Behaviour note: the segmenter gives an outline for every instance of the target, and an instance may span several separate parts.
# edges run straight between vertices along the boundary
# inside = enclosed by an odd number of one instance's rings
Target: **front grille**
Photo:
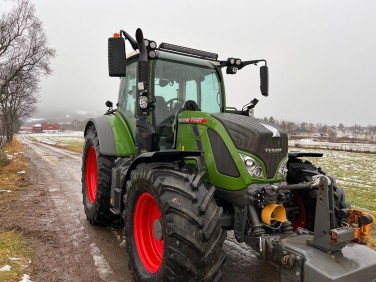
[[[280,162],[287,156],[288,146],[288,139],[287,134],[273,124],[252,117],[225,113],[223,114],[213,114],[212,116],[220,121],[224,125],[236,148],[243,151],[254,155],[263,161],[266,169],[267,177],[269,178],[273,178]],[[280,137],[273,137],[273,132],[264,125],[270,126],[278,130]]]

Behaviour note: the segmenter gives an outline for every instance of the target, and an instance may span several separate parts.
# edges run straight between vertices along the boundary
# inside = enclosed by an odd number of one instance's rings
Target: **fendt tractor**
[[[273,124],[253,117],[254,107],[259,100],[254,99],[240,110],[227,106],[222,68],[226,68],[226,74],[235,74],[247,66],[260,65],[260,88],[263,96],[268,96],[268,69],[266,60],[242,60],[236,57],[218,61],[218,54],[166,43],[157,46],[156,41],[144,39],[142,31],[138,29],[134,38],[123,30],[108,39],[109,76],[121,78],[118,100],[115,109],[110,101],[105,102],[108,109],[104,115],[89,120],[84,131],[85,140],[82,169],[82,187],[84,210],[91,224],[123,224],[130,268],[136,281],[219,281],[222,274],[220,270],[227,256],[221,248],[229,231],[238,241],[246,243],[259,253],[261,258],[279,264],[281,281],[376,281],[376,252],[366,246],[374,216],[352,208],[346,203],[344,189],[337,186],[335,178],[308,161],[323,156],[318,153],[288,152],[288,138],[285,132]],[[126,40],[134,50],[126,56]]]

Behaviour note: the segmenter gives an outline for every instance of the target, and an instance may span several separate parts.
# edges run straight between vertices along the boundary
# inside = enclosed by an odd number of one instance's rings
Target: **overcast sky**
[[[106,110],[105,101],[110,100],[116,103],[119,79],[108,77],[107,56],[107,38],[122,29],[133,35],[138,27],[142,28],[145,37],[158,43],[165,42],[218,53],[220,59],[238,57],[244,60],[255,59],[267,59],[269,68],[270,97],[262,97],[259,91],[259,75],[258,68],[250,66],[241,70],[234,76],[225,75],[227,94],[227,106],[241,107],[255,97],[261,100],[256,108],[256,117],[272,116],[277,119],[301,122],[325,123],[331,125],[376,124],[376,15],[376,2],[371,0],[355,1],[338,0],[330,1],[275,0],[271,1],[204,1],[171,1],[124,1],[34,0],[37,16],[42,20],[51,46],[57,50],[57,56],[53,61],[54,74],[42,82],[40,110],[61,111],[88,111],[100,114]],[[0,0],[0,12],[9,10],[10,1]],[[131,52],[131,47],[127,44],[127,50]]]

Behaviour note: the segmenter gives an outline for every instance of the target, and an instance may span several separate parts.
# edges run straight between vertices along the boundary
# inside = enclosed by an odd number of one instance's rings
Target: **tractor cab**
[[[201,111],[207,113],[217,113],[224,112],[225,107],[224,88],[222,79],[220,63],[216,61],[209,61],[208,59],[191,57],[184,55],[159,50],[155,52],[155,58],[151,60],[150,67],[151,70],[149,90],[150,96],[150,102],[154,107],[148,118],[159,137],[159,149],[173,149],[175,145],[177,117],[182,111]],[[137,77],[138,55],[135,51],[128,59],[127,68],[127,75],[121,79],[118,101],[118,110],[130,124],[133,129],[133,134],[135,135],[136,114]]]
[[[178,139],[177,133],[179,120],[178,116],[185,111],[195,111],[209,114],[228,113],[244,115],[249,115],[251,107],[254,107],[255,103],[241,111],[226,108],[224,84],[221,69],[225,67],[228,74],[235,74],[240,69],[247,65],[265,61],[265,66],[260,67],[261,87],[263,95],[267,96],[267,69],[265,60],[256,60],[243,62],[239,59],[230,58],[226,61],[219,61],[217,54],[161,42],[158,48],[154,41],[145,40],[145,50],[132,52],[126,60],[123,50],[124,42],[122,38],[109,38],[109,68],[110,76],[122,76],[118,100],[118,111],[127,121],[128,125],[132,130],[133,137],[135,141],[143,139],[144,142],[139,142],[138,147],[139,153],[158,150],[177,149]],[[127,64],[117,67],[119,55]],[[140,76],[144,76],[144,81],[140,81]],[[137,130],[136,120],[140,125]],[[143,64],[143,70],[140,74],[141,66]],[[136,134],[143,132],[138,138]]]

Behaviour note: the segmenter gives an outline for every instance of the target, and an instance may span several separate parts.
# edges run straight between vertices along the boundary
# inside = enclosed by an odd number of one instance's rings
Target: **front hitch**
[[[341,227],[335,228],[333,197],[333,180],[327,176],[320,176],[315,182],[289,185],[281,185],[274,188],[284,190],[305,189],[309,187],[318,189],[318,195],[316,205],[316,218],[313,235],[309,231],[302,229],[297,229],[295,234],[286,238],[276,234],[261,234],[260,239],[260,253],[263,258],[275,262],[281,266],[281,281],[373,281],[376,276],[376,252],[364,245],[368,237],[370,224],[376,219],[362,211],[347,209],[341,210],[340,214],[345,221]]]

